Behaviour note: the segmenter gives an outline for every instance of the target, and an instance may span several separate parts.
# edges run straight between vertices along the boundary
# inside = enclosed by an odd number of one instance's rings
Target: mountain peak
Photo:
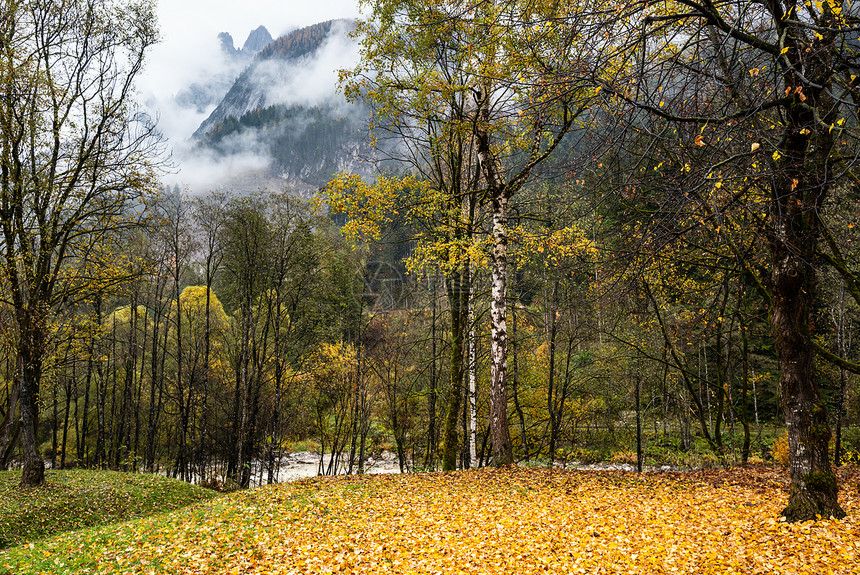
[[[265,27],[261,25],[250,33],[242,48],[243,52],[247,53],[251,52],[255,53],[260,51],[273,41],[273,38]]]
[[[221,48],[224,53],[230,56],[234,56],[237,51],[234,44],[234,40],[231,34],[227,32],[220,32],[218,36],[220,43]]]
[[[253,61],[236,79],[232,86],[208,118],[203,121],[193,135],[194,138],[201,138],[219,123],[226,122],[231,115],[236,122],[247,113],[284,103],[280,94],[286,86],[297,85],[292,77],[297,73],[296,66],[302,59],[308,57],[322,47],[332,32],[335,24],[341,25],[339,21],[328,21],[292,31],[269,43],[261,50],[255,53],[248,50],[255,40],[261,44],[268,36],[268,32],[262,26],[252,33],[242,50],[238,52],[242,58],[253,57]],[[331,96],[335,95],[336,78],[331,77]]]

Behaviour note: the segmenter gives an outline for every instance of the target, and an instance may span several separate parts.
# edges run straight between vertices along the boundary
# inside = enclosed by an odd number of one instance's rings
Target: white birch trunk
[[[512,449],[507,416],[507,358],[508,346],[506,322],[507,254],[508,231],[507,226],[507,198],[503,193],[493,200],[493,256],[491,302],[491,434],[493,445],[493,462],[496,467],[513,463]]]
[[[468,335],[469,387],[469,409],[470,413],[469,426],[469,448],[470,464],[473,468],[477,466],[477,453],[476,444],[477,434],[476,391],[477,366],[476,361],[475,317],[473,296],[474,290],[473,286],[474,280],[474,275],[470,274],[471,279],[469,288],[470,292],[469,298],[470,302],[468,315],[468,319],[470,327]]]
[[[477,142],[477,153],[492,201],[493,221],[492,279],[490,312],[491,318],[490,420],[490,437],[492,441],[492,460],[495,467],[513,464],[513,456],[507,414],[507,358],[508,346],[506,320],[508,217],[509,190],[503,180],[501,165],[491,148],[490,137],[486,129],[490,119],[490,95],[492,91],[491,81],[487,80],[482,91],[475,94],[478,107],[478,121],[475,127],[475,134]]]

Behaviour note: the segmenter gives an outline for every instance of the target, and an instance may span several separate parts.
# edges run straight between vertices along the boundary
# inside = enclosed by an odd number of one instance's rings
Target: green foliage
[[[285,450],[290,453],[311,452],[317,452],[320,450],[320,446],[319,442],[313,439],[303,439],[301,440],[291,441],[286,443]]]
[[[179,481],[155,475],[124,473],[110,471],[52,470],[46,471],[46,484],[42,487],[23,490],[19,489],[20,471],[0,471],[0,547],[13,546],[56,534],[88,527],[143,517],[183,507],[193,502],[207,500],[215,496],[213,492]]]
[[[275,105],[248,111],[238,118],[232,115],[213,125],[200,140],[197,145],[225,156],[236,152],[236,137],[252,136],[260,148],[270,155],[278,168],[292,174],[299,174],[305,181],[322,186],[338,169],[338,160],[353,153],[352,147],[360,144],[364,136],[364,126],[356,118],[363,117],[362,108],[356,107],[354,114],[344,115],[334,107],[324,105],[308,107],[298,106]]]
[[[556,450],[555,458],[560,461],[573,463],[578,462],[582,464],[590,464],[602,462],[606,459],[605,454],[600,451],[592,449],[577,447],[568,447],[566,448],[560,448]]]

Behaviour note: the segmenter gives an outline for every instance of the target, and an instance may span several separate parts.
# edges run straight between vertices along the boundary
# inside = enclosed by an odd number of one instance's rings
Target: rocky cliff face
[[[194,138],[201,138],[217,124],[225,121],[230,117],[239,118],[247,113],[270,106],[284,103],[286,93],[290,87],[300,85],[301,64],[308,62],[330,36],[335,21],[329,21],[294,31],[269,43],[257,53],[255,57],[232,84],[215,109],[194,134]],[[250,35],[245,45],[251,44],[256,31]],[[332,83],[329,92],[333,97],[336,86]]]
[[[266,44],[237,78],[213,111],[194,134],[200,152],[224,158],[250,153],[265,156],[268,167],[266,175],[299,192],[315,189],[325,184],[336,172],[345,171],[368,174],[373,171],[372,163],[367,161],[370,151],[366,143],[366,110],[362,107],[347,104],[336,90],[336,68],[352,65],[346,61],[337,61],[355,45],[345,36],[350,23],[343,21],[329,21],[294,31]],[[260,46],[266,37],[254,31],[243,48]]]
[[[245,42],[242,48],[242,52],[246,54],[253,55],[261,51],[269,45],[273,40],[272,36],[264,26],[260,26],[251,32]]]
[[[228,92],[235,82],[236,78],[268,44],[272,42],[272,38],[265,26],[261,26],[251,32],[241,50],[235,47],[232,35],[226,32],[221,32],[218,36],[224,61],[220,72],[209,76],[205,82],[195,82],[176,94],[175,99],[179,107],[193,109],[198,113],[203,113],[219,103]]]

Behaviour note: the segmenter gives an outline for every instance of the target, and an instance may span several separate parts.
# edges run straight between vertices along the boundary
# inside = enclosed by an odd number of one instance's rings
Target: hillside
[[[214,110],[192,135],[196,138],[202,138],[218,124],[227,121],[229,117],[238,118],[249,112],[277,104],[276,89],[293,79],[294,71],[289,68],[302,58],[310,56],[320,48],[325,40],[329,38],[335,21],[328,21],[294,31],[269,43],[242,72]],[[335,92],[335,86],[331,85],[331,93]]]
[[[224,121],[216,123],[200,140],[200,145],[219,155],[227,156],[236,149],[236,142],[249,137],[257,142],[256,151],[267,153],[271,159],[273,169],[283,179],[319,187],[325,184],[334,173],[361,169],[361,145],[366,129],[354,116],[341,114],[336,108],[325,105],[311,107],[275,105],[250,111],[240,117],[228,116]]]
[[[65,532],[142,517],[177,509],[194,502],[212,499],[217,493],[184,482],[156,475],[107,471],[77,470],[49,470],[46,474],[46,485],[37,489],[22,491],[19,487],[20,471],[0,471],[0,548],[16,545]]]
[[[194,133],[199,153],[218,159],[250,153],[265,158],[268,173],[261,176],[274,179],[298,191],[315,189],[326,184],[335,173],[343,171],[370,173],[373,167],[365,161],[371,154],[367,143],[366,110],[361,106],[348,104],[337,94],[332,57],[342,52],[341,47],[352,42],[344,35],[350,23],[346,21],[328,21],[294,31],[269,43],[240,75],[215,109]]]
[[[177,574],[263,573],[296,574],[341,573],[615,573],[619,574],[692,573],[855,573],[860,547],[858,515],[860,504],[856,487],[845,492],[846,519],[792,524],[780,522],[778,514],[785,500],[786,474],[767,469],[660,474],[566,472],[561,470],[510,468],[502,470],[483,469],[456,473],[311,479],[241,492],[170,514],[121,525],[66,535],[0,554],[0,566],[14,573],[164,573]],[[853,470],[850,483],[856,486],[857,470]]]

